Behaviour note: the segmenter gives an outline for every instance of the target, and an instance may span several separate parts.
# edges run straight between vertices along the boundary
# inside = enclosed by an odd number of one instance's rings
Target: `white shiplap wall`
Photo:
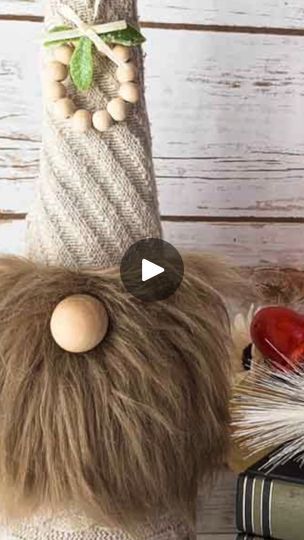
[[[237,263],[255,265],[303,266],[304,248],[304,0],[139,0],[140,13],[148,40],[146,66],[147,97],[152,127],[155,163],[165,235],[177,246],[212,250],[232,256]],[[33,181],[37,177],[40,139],[40,98],[37,37],[41,30],[42,2],[32,0],[0,0],[0,251],[22,253],[25,223],[23,219],[31,203],[33,195]],[[214,496],[199,500],[198,525],[198,540],[232,540],[234,536],[234,504],[235,478],[227,472],[220,480]]]
[[[139,12],[142,20],[159,23],[196,24],[208,25],[209,24],[239,26],[243,26],[271,28],[277,27],[282,28],[303,28],[304,8],[302,0],[232,0],[228,2],[224,0],[175,0],[139,0]],[[0,0],[0,14],[35,16],[41,16],[43,9],[43,0]]]

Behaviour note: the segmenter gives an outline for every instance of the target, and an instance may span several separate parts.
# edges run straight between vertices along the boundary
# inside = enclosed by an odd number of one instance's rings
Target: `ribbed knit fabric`
[[[4,526],[0,526],[0,540],[133,540],[128,534],[116,529],[112,529],[100,527],[89,521],[85,517],[71,513],[70,514],[54,517],[45,517],[37,516],[33,519],[15,523],[8,528]],[[166,517],[161,517],[154,523],[149,525],[139,526],[136,538],[143,540],[190,540],[189,532],[186,526],[179,520]]]
[[[143,238],[160,236],[160,225],[151,150],[150,133],[145,103],[141,52],[137,50],[134,54],[134,60],[139,67],[141,92],[140,102],[133,106],[126,122],[118,123],[103,135],[91,129],[87,134],[79,134],[72,131],[68,121],[57,121],[53,111],[53,104],[45,103],[44,110],[43,140],[41,156],[41,172],[37,187],[36,201],[28,220],[28,234],[27,241],[28,255],[33,259],[49,263],[61,264],[73,269],[85,265],[107,267],[119,263],[122,256],[131,244]],[[87,93],[78,93],[72,84],[68,82],[68,91],[77,107],[91,110],[104,109],[111,98],[117,97],[119,85],[115,77],[116,65],[96,52],[95,57],[95,74],[93,86]],[[136,0],[101,0],[96,22],[108,22],[123,19],[133,22],[137,22]],[[93,23],[94,0],[62,0],[68,5],[86,22]],[[49,0],[46,11],[46,25],[65,23],[58,15],[59,0]]]

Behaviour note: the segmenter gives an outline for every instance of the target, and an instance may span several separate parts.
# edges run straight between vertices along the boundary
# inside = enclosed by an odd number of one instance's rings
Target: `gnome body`
[[[59,120],[54,113],[54,104],[45,101],[40,175],[35,205],[28,219],[28,259],[0,257],[0,496],[2,512],[0,532],[5,538],[27,540],[187,540],[194,527],[193,518],[198,482],[218,470],[226,455],[229,440],[230,346],[229,322],[223,298],[228,288],[234,291],[236,287],[235,275],[224,265],[210,257],[192,254],[184,254],[185,276],[177,292],[165,301],[144,303],[128,293],[122,285],[118,266],[125,251],[136,241],[149,237],[160,238],[161,231],[151,153],[151,141],[145,105],[141,51],[131,53],[138,70],[140,101],[130,109],[127,120],[116,123],[104,134],[90,128],[85,134],[71,130],[71,119]],[[100,325],[102,336],[86,348],[78,334],[80,347],[62,346],[62,326],[54,321],[66,299],[90,298],[104,318]],[[65,82],[68,92],[77,108],[88,111],[105,108],[110,99],[117,97],[116,66],[106,57],[96,53],[93,85],[88,92],[77,92],[70,81]],[[137,20],[135,0],[102,0],[96,13],[94,0],[69,0],[68,5],[84,23],[108,22],[126,19],[134,24]],[[60,0],[47,0],[46,25],[67,24],[60,14]],[[77,331],[89,323],[79,316]],[[65,328],[77,324],[71,319]]]

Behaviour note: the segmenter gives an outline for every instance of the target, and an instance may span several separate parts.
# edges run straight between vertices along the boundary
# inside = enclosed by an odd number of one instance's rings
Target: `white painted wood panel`
[[[21,213],[28,212],[33,200],[34,196],[33,184],[26,182],[15,182],[3,180],[0,180],[0,213]]]
[[[20,220],[12,221],[0,220],[0,253],[5,254],[24,255],[25,250],[24,248],[25,226],[25,222]]]
[[[230,217],[304,217],[304,121],[304,105],[303,38],[243,35],[149,30],[146,62],[147,96],[152,126],[155,162],[163,215]],[[41,106],[38,67],[39,49],[36,40],[41,24],[1,21],[0,25],[1,37],[0,60],[0,210],[26,212],[32,195],[31,180],[36,177],[38,169]],[[189,63],[171,61],[182,56],[186,43],[196,53],[189,56]],[[168,54],[158,54],[165,46]],[[20,35],[20,39],[11,39],[11,35]]]
[[[240,223],[218,222],[213,223],[203,222],[168,222],[163,222],[164,235],[167,240],[182,250],[203,250],[223,255],[232,259],[233,263],[245,266],[274,265],[285,267],[295,266],[304,269],[304,224],[254,223]],[[25,225],[22,220],[12,221],[0,220],[0,252],[23,253]]]
[[[304,267],[304,224],[234,223],[219,222],[215,223],[167,222],[164,225],[165,236],[167,240],[182,249],[194,250],[199,249],[225,255],[230,258],[237,264],[254,266],[259,265],[277,265],[283,267],[296,266],[300,268]]]
[[[154,151],[156,156],[179,157],[228,158],[248,161],[248,167],[253,156],[256,160],[265,158],[268,153],[294,154],[303,153],[304,125],[300,120],[304,113],[304,103],[303,38],[224,34],[192,32],[148,31],[147,62],[147,73],[148,103],[150,108],[154,137]],[[158,51],[162,49],[162,39],[165,43],[166,54],[160,54],[153,49],[158,41]],[[185,47],[194,52],[184,60]]]
[[[304,28],[304,8],[302,0],[228,0],[174,0],[138,0],[139,10],[142,20],[149,21],[176,23],[201,24],[233,25],[275,27]],[[1,0],[0,7],[0,14],[38,15],[42,15],[42,0]]]
[[[278,27],[304,27],[304,6],[302,0],[190,0],[139,0],[141,10],[140,12],[143,20],[181,23],[231,25]]]
[[[43,0],[1,0],[0,5],[0,15],[15,15],[30,16],[34,15],[37,16],[41,16],[43,12]]]
[[[304,216],[304,155],[288,155],[269,151],[258,155],[248,149],[244,160],[235,149],[232,156],[225,156],[221,158],[189,159],[156,159],[155,163],[162,211],[163,216],[174,215],[193,216],[260,217],[284,218]]]

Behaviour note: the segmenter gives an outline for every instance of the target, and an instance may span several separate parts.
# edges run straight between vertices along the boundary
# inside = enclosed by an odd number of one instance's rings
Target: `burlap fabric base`
[[[136,50],[133,57],[139,68],[141,92],[140,102],[132,107],[127,122],[117,124],[104,134],[91,130],[86,134],[79,134],[72,131],[68,121],[58,121],[53,113],[53,104],[45,103],[44,108],[43,136],[41,156],[41,172],[37,187],[36,201],[28,219],[27,252],[32,259],[50,263],[59,264],[72,268],[87,265],[106,267],[119,263],[123,254],[132,243],[145,237],[159,237],[160,225],[151,150],[150,132],[144,97],[144,87],[141,52]],[[117,97],[119,85],[115,77],[116,65],[96,52],[94,84],[88,93],[77,93],[72,83],[68,83],[68,90],[77,107],[91,110],[104,109],[111,98]],[[136,0],[101,0],[97,18],[98,22],[126,19],[131,22],[137,22]],[[68,5],[87,23],[93,23],[94,0],[62,0]],[[67,22],[58,15],[59,0],[49,0],[46,7],[46,26]]]

